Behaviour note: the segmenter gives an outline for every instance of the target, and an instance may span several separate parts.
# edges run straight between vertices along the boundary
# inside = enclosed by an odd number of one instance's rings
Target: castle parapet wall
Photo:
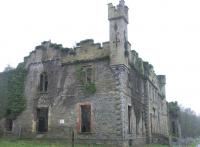
[[[165,95],[165,89],[166,79],[165,75],[156,75],[156,74],[152,65],[148,62],[141,60],[143,59],[139,57],[138,53],[134,50],[131,51],[130,61],[130,63],[129,61],[131,67],[135,69],[139,74],[150,81],[154,87],[156,87],[160,92],[160,94],[164,99]]]
[[[51,41],[45,41],[41,43],[41,45],[35,47],[35,50],[30,53],[30,55],[24,58],[25,63],[27,68],[32,64],[38,63],[42,63],[50,61],[58,61],[62,64],[72,64],[70,63],[85,61],[99,59],[109,57],[109,42],[104,42],[102,47],[100,43],[93,43],[95,42],[91,39],[86,39],[88,40],[84,40],[79,43],[77,43],[76,47],[72,48],[65,48],[60,44],[51,43]]]
[[[122,3],[117,6],[118,7],[113,6],[112,2],[111,4],[110,2],[108,5],[108,19],[110,20],[122,18],[128,23],[129,19],[128,18],[128,7],[123,4]]]

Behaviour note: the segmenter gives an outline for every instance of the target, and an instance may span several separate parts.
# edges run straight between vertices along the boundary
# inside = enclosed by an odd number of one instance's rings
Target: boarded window
[[[128,106],[128,133],[131,133],[131,129],[132,131],[131,127],[131,123],[132,111],[132,107],[130,106]]]
[[[82,105],[81,108],[81,132],[91,132],[91,106],[89,105]]]
[[[41,92],[47,92],[48,86],[48,78],[46,73],[42,73],[40,76],[40,88],[39,88]]]

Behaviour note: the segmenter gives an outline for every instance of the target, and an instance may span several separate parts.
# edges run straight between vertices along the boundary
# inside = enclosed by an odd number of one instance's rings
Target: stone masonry
[[[50,41],[45,41],[26,57],[24,59],[28,73],[25,83],[26,109],[17,119],[13,121],[13,130],[20,130],[15,128],[21,128],[21,135],[28,137],[38,137],[38,134],[43,137],[54,138],[70,138],[72,130],[75,134],[75,139],[89,143],[108,143],[115,144],[119,146],[128,146],[132,144],[142,144],[156,142],[167,143],[168,139],[168,117],[165,90],[166,79],[164,75],[156,75],[152,65],[144,61],[139,57],[137,52],[131,49],[131,45],[128,41],[128,8],[125,4],[124,0],[120,0],[119,4],[115,6],[108,4],[108,19],[110,23],[110,40],[102,44],[96,43],[91,39],[81,41],[73,48],[63,48],[62,45],[55,44]]]

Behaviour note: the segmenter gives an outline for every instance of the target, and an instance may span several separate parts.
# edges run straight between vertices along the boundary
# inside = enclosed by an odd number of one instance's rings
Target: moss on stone
[[[77,78],[84,87],[85,92],[91,94],[96,92],[96,87],[95,83],[86,83],[85,78],[86,78],[86,74],[83,67],[82,68],[80,64],[76,66],[76,76]]]
[[[91,94],[96,92],[96,87],[94,83],[89,83],[85,84],[85,90],[86,92]]]

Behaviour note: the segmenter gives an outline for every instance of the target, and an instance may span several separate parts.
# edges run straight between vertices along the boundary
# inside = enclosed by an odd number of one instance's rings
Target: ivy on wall
[[[27,73],[24,63],[20,63],[17,67],[18,68],[14,69],[1,73],[0,78],[1,76],[0,81],[0,102],[3,102],[4,106],[3,111],[0,107],[1,116],[0,114],[0,117],[3,117],[11,119],[16,119],[16,118],[25,108],[25,104],[24,87],[25,89],[24,85]]]
[[[88,75],[86,70],[84,69],[85,68],[79,65],[77,65],[76,70],[76,76],[77,78],[81,83],[84,87],[85,91],[86,92],[91,94],[96,92],[96,86],[94,82],[89,82],[86,80]]]
[[[0,119],[4,117],[5,116],[6,108],[8,97],[7,90],[8,92],[7,86],[8,88],[8,80],[11,74],[11,72],[6,71],[1,73],[0,74]]]

